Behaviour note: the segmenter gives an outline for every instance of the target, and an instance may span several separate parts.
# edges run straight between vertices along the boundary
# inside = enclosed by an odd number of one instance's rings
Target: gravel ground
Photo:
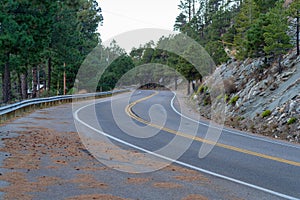
[[[25,116],[0,125],[0,199],[65,199],[69,200],[94,199],[114,200],[129,199],[180,199],[184,200],[229,199],[235,200],[242,199],[253,199],[253,197],[264,197],[260,199],[269,199],[268,195],[258,191],[188,169],[175,165],[171,165],[161,170],[150,173],[142,174],[133,174],[117,171],[109,168],[96,160],[85,148],[81,142],[75,127],[72,114],[72,104],[63,105],[36,111]],[[182,107],[182,111],[186,114],[194,112],[190,108]],[[184,95],[179,95],[181,102],[184,102]]]

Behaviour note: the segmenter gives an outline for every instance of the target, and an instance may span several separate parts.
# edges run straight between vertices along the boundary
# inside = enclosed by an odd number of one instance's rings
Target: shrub
[[[198,89],[197,93],[200,94],[202,94],[204,91],[204,84],[202,84]]]
[[[229,97],[226,93],[224,99],[225,103],[227,103],[229,99]]]
[[[200,93],[201,94],[207,92],[209,88],[207,88],[209,87],[203,84],[198,88],[197,94],[198,93],[199,94]]]
[[[237,101],[239,98],[239,96],[235,96],[231,98],[229,102],[229,104],[234,105],[235,105]]]
[[[219,100],[223,98],[223,95],[221,93],[218,97],[217,95],[217,100]]]
[[[203,102],[204,106],[211,105],[212,101],[211,103],[211,99],[209,95],[208,94],[205,98],[204,96]]]
[[[236,119],[239,121],[241,121],[245,119],[245,117],[241,116],[240,116]]]
[[[48,90],[44,90],[44,91],[40,93],[40,98],[51,97],[52,96],[56,96],[57,95],[57,91],[53,90],[47,91]]]
[[[297,120],[297,118],[293,117],[289,119],[288,118],[287,124],[289,125],[294,124]]]
[[[68,92],[67,95],[72,95],[78,93],[77,89],[75,87],[71,88]]]
[[[260,115],[264,118],[271,115],[271,111],[269,110],[267,110],[265,111]]]
[[[225,93],[229,95],[235,93],[236,91],[236,86],[234,82],[234,79],[233,78],[229,78],[229,79],[224,80],[224,87]]]

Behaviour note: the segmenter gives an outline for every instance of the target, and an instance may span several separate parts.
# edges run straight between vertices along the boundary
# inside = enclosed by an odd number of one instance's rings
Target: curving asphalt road
[[[221,135],[216,145],[212,146],[214,142],[209,140],[204,139],[209,126],[205,121],[192,119],[181,114],[180,111],[180,106],[173,93],[168,91],[160,91],[160,92],[140,90],[136,91],[127,98],[117,98],[112,101],[102,101],[94,105],[88,105],[77,110],[75,114],[75,118],[78,124],[85,125],[89,128],[94,127],[86,117],[91,111],[91,106],[96,112],[97,121],[101,128],[98,133],[103,133],[116,145],[123,149],[132,148],[140,151],[149,153],[153,155],[178,164],[187,167],[230,181],[279,197],[286,199],[300,199],[300,191],[299,187],[300,179],[300,146],[298,145],[275,140],[225,128],[221,130]],[[203,158],[199,158],[199,151],[204,144],[208,148],[213,147],[211,151]],[[211,128],[217,132],[219,127]]]

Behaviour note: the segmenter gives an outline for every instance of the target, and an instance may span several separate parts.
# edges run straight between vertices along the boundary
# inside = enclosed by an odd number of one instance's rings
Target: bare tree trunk
[[[58,77],[57,82],[57,97],[60,93],[59,91],[60,87],[60,82]]]
[[[32,90],[32,98],[36,98],[37,96],[37,81],[38,83],[37,76],[37,66],[34,66],[32,70],[33,81]]]
[[[188,12],[189,16],[189,22],[191,22],[192,16],[192,2],[191,1],[193,0],[189,0],[188,3],[188,10],[189,14]]]
[[[48,95],[50,93],[51,87],[51,80],[52,66],[52,59],[51,56],[48,60],[48,85],[47,83],[48,91]]]
[[[64,68],[63,81],[63,95],[66,95],[66,65],[64,62]]]
[[[21,81],[21,95],[22,99],[27,99],[28,97],[27,89],[28,91],[27,82],[27,72],[23,73],[22,73],[20,77]]]
[[[10,68],[9,64],[10,55],[11,54],[7,53],[7,58],[6,58],[7,60],[4,67],[3,80],[3,99],[4,103],[6,103],[10,101],[12,96],[11,89],[11,85]]]
[[[37,98],[40,98],[40,67],[38,64],[37,69]]]
[[[296,24],[297,22],[296,26],[296,30],[297,28],[296,33],[296,38],[297,52],[298,57],[300,54],[299,39],[299,25],[300,27],[299,22],[299,11],[297,11],[297,20]]]
[[[43,81],[42,79],[43,83],[42,81],[43,85],[43,90],[46,90],[47,88],[47,79],[45,74],[43,77]]]
[[[2,86],[1,84],[2,88],[2,93],[1,98],[1,102],[4,102],[4,73],[1,73]]]
[[[19,73],[17,73],[17,85],[18,83],[17,88],[17,92],[20,96],[20,99],[22,99],[22,95],[21,84],[21,74]]]
[[[190,93],[190,87],[191,81],[189,79],[187,89],[187,95],[190,95],[191,91]]]
[[[194,93],[196,89],[196,81],[193,80],[192,83],[192,87]]]
[[[196,14],[196,9],[195,4],[195,0],[192,0],[192,5],[193,3],[192,7],[193,5],[193,18]]]
[[[279,55],[278,62],[278,73],[281,74],[283,69],[282,68],[281,62],[282,60],[282,55]]]

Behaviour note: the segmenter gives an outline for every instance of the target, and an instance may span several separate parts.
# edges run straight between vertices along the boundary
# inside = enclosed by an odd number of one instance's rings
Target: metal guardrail
[[[74,100],[83,100],[87,99],[101,97],[116,94],[129,91],[128,89],[124,89],[124,90],[111,91],[107,92],[91,93],[85,94],[71,95],[57,96],[46,98],[40,98],[27,100],[16,103],[9,105],[0,107],[0,123],[2,123],[6,121],[15,117],[21,116],[23,114],[30,111],[37,109],[48,107],[62,103],[72,102]]]

